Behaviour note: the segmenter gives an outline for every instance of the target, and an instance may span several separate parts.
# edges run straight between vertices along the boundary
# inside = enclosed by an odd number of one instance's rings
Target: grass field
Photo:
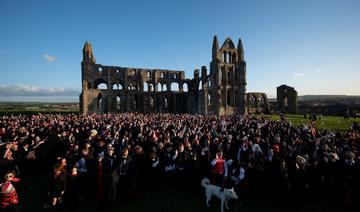
[[[344,117],[334,116],[318,116],[317,118],[316,125],[319,130],[324,130],[328,129],[336,131],[344,132],[348,131],[351,127],[354,121],[360,122],[360,118],[354,118],[344,119]],[[304,124],[308,124],[312,121],[309,118],[305,119],[303,115],[286,115],[283,117],[296,126],[300,126]],[[275,120],[280,120],[280,116],[278,115],[272,115],[271,114],[270,119]]]
[[[79,113],[79,108],[78,103],[45,103],[29,102],[25,103],[15,102],[0,102],[0,115],[17,115],[21,114],[24,115],[29,115],[41,113],[50,113],[54,114],[54,113],[58,114]]]

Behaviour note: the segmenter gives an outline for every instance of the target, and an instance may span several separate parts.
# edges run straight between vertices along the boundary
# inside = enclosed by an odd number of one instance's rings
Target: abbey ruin
[[[208,73],[206,66],[202,66],[201,70],[195,69],[192,80],[185,78],[185,72],[178,70],[172,70],[137,68],[132,68],[97,64],[91,44],[86,42],[83,49],[83,60],[81,64],[82,70],[82,92],[80,96],[80,111],[84,114],[94,113],[125,112],[135,112],[146,113],[153,112],[176,113],[188,113],[211,114],[223,115],[228,114],[243,114],[257,111],[264,112],[268,111],[268,104],[266,95],[263,93],[246,93],[246,63],[244,59],[244,51],[242,43],[240,38],[236,49],[234,44],[230,38],[226,39],[219,49],[218,38],[214,36],[212,48],[212,59],[210,63],[210,72]]]

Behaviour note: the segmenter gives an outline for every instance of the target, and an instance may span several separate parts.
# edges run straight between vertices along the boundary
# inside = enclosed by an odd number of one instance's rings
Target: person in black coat
[[[133,193],[135,185],[134,175],[135,169],[134,162],[132,158],[129,154],[129,150],[127,147],[123,147],[121,156],[117,161],[117,172],[119,176],[118,189],[119,192],[121,196],[128,197]]]
[[[114,199],[115,201],[116,193],[116,185],[119,181],[119,177],[116,171],[116,159],[117,159],[115,154],[114,153],[114,147],[110,144],[108,144],[107,149],[107,151],[104,157],[101,162],[102,164],[102,169],[104,181],[104,198],[105,203],[111,203]]]
[[[65,192],[66,180],[66,171],[62,165],[60,164],[56,164],[54,168],[53,174],[52,174],[50,178],[49,189],[50,207],[51,211],[57,211],[61,210],[62,204],[63,196]]]

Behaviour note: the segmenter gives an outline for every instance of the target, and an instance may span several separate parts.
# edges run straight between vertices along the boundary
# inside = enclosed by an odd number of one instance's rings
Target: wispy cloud
[[[16,85],[0,85],[0,96],[4,97],[5,96],[77,96],[81,93],[80,89],[64,88],[47,88],[30,85],[25,85],[20,84]]]
[[[295,73],[293,73],[292,76],[295,77],[302,77],[303,75],[303,73],[297,72]]]
[[[56,57],[52,56],[48,54],[46,54],[43,56],[46,61],[48,62],[52,62],[56,60]]]

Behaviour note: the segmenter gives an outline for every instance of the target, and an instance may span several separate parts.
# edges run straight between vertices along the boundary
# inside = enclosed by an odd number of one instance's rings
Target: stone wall
[[[82,74],[82,92],[80,96],[80,111],[85,114],[91,113],[130,112],[150,113],[152,112],[171,113],[190,113],[213,114],[223,115],[226,114],[245,114],[249,108],[246,99],[246,63],[244,60],[244,52],[241,40],[239,38],[237,49],[230,38],[226,39],[220,49],[216,35],[213,40],[212,55],[212,60],[210,64],[210,73],[207,73],[206,67],[202,66],[201,70],[195,69],[193,79],[185,79],[185,71],[175,70],[136,68],[103,65],[97,63],[90,43],[86,42],[83,49]]]

